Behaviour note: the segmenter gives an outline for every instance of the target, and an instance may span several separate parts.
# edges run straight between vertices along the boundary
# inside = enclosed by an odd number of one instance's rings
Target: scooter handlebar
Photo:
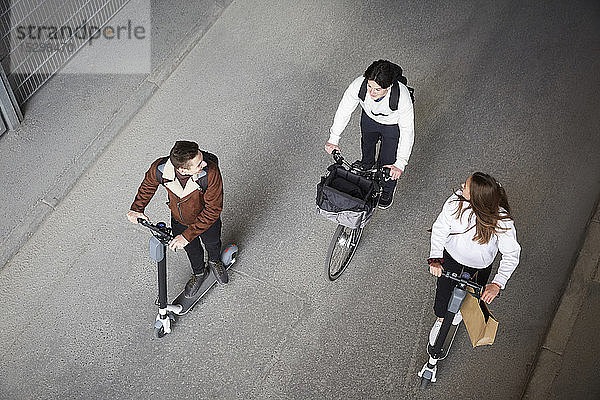
[[[173,237],[171,233],[171,229],[167,227],[164,223],[160,222],[156,224],[152,224],[152,223],[143,218],[137,218],[138,223],[152,230],[155,235],[172,241]]]
[[[484,288],[483,286],[471,280],[470,281],[470,276],[466,277],[460,276],[456,273],[444,270],[442,273],[442,276],[448,279],[453,280],[459,283],[472,288],[474,291],[475,297],[479,298],[483,292]]]

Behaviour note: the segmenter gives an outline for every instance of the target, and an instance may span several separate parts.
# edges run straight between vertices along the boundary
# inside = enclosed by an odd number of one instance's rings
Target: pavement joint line
[[[264,284],[277,290],[283,293],[288,294],[302,301],[302,302],[306,302],[310,303],[310,299],[307,297],[291,291],[286,290],[269,282],[265,280],[241,271],[235,267],[231,267],[230,270],[231,271],[238,274],[242,276]]]
[[[543,345],[542,348],[542,350],[545,350],[552,353],[557,355],[561,357],[563,356],[562,352],[554,350],[551,348],[545,345]]]
[[[594,273],[592,281],[600,283],[600,258],[599,258],[595,268],[595,273]]]
[[[55,210],[55,205],[53,205],[45,200],[45,198],[44,200],[42,197],[41,202],[44,204],[48,206],[53,210]]]
[[[12,227],[8,234],[0,244],[0,267],[0,271],[9,263],[12,258],[29,239],[37,229],[41,221],[45,219],[48,214],[53,211],[37,202],[28,208],[27,216],[23,221],[23,222]]]

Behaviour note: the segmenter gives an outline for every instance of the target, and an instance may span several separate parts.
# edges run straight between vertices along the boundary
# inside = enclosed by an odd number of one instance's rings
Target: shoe
[[[443,322],[436,318],[436,320],[432,328],[431,329],[429,336],[429,345],[434,346],[436,340],[440,329]]]
[[[459,325],[462,320],[462,316],[460,311],[458,311],[455,315],[452,322],[452,325]]]
[[[387,192],[384,190],[381,195],[379,200],[378,207],[381,209],[385,209],[389,208],[392,204],[395,191],[395,187],[391,192]]]
[[[208,270],[204,269],[203,273],[197,274],[193,274],[187,283],[184,290],[184,296],[187,298],[191,298],[195,297],[203,282],[208,275]]]
[[[208,265],[210,269],[214,275],[217,282],[221,285],[227,284],[229,280],[227,271],[222,261],[212,261],[208,260]]]

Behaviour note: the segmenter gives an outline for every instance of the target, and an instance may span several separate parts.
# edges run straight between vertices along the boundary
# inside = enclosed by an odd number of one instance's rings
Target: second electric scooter
[[[442,277],[456,281],[457,283],[453,290],[448,306],[447,311],[433,346],[428,342],[427,349],[429,359],[418,374],[421,379],[421,388],[426,388],[428,384],[436,382],[437,362],[443,359],[447,356],[457,331],[459,324],[455,325],[452,324],[454,317],[459,311],[466,295],[472,295],[479,300],[483,291],[482,286],[470,280],[471,276],[465,272],[459,277],[458,274],[443,270]],[[467,292],[467,287],[473,288],[474,293]]]

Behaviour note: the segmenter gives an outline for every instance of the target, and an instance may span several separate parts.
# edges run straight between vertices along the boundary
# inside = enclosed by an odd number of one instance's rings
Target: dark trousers
[[[205,267],[204,258],[204,251],[200,239],[201,239],[208,253],[208,259],[212,261],[220,261],[221,243],[221,230],[222,224],[220,218],[219,218],[205,231],[188,243],[184,248],[190,261],[192,270],[194,274],[198,274],[202,273]],[[173,236],[181,235],[186,228],[187,230],[187,226],[180,223],[171,216],[171,223]]]
[[[491,265],[483,269],[478,269],[465,266],[459,263],[452,258],[446,250],[444,250],[443,257],[444,261],[443,265],[443,269],[447,271],[454,272],[460,275],[463,271],[469,273],[474,281],[483,286],[486,285],[490,275],[492,266]],[[448,304],[454,287],[456,286],[456,282],[443,277],[438,277],[434,305],[434,313],[439,318],[444,318],[447,311]]]
[[[376,145],[380,140],[381,143],[377,160],[377,166],[389,165],[395,163],[400,134],[398,125],[384,125],[377,122],[372,119],[362,109],[361,120],[361,137],[362,163],[369,168],[375,164]],[[383,190],[388,193],[393,191],[397,182],[396,180],[390,180],[384,183]]]

